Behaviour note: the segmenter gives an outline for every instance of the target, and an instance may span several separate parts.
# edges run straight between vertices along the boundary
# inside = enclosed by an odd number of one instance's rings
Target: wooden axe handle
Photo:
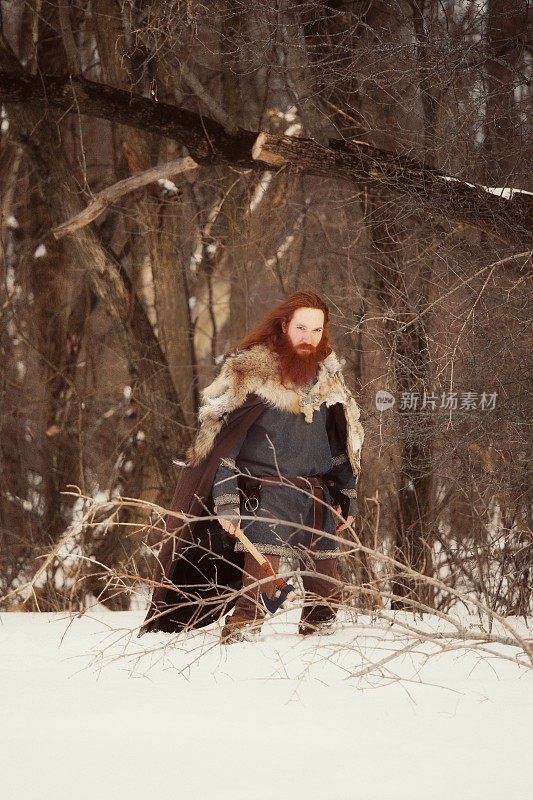
[[[270,563],[257,548],[246,535],[242,529],[236,526],[233,535],[242,543],[245,548],[263,568],[267,565],[270,566],[270,570],[269,574],[274,575],[274,572]]]
[[[286,581],[275,573],[270,562],[257,548],[246,535],[240,527],[235,527],[234,533],[233,535],[242,543],[244,547],[253,557],[258,563],[267,575],[275,579],[277,588],[281,589],[287,585]],[[296,598],[296,593],[291,591],[287,596],[288,601]]]

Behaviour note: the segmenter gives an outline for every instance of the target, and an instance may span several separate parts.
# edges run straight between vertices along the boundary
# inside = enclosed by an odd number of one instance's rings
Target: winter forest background
[[[4,610],[79,610],[98,602],[123,611],[138,603],[161,530],[149,526],[170,501],[177,473],[171,458],[182,455],[193,433],[200,389],[213,378],[220,358],[274,300],[303,287],[322,291],[332,308],[334,344],[346,360],[346,379],[359,400],[366,436],[355,533],[348,536],[344,571],[357,605],[446,610],[466,596],[503,616],[531,613],[533,538],[531,465],[533,216],[531,84],[533,72],[532,7],[524,0],[373,2],[369,0],[152,0],[1,0],[0,5],[0,399],[0,591]],[[375,394],[384,389],[395,398],[394,406],[378,410]]]

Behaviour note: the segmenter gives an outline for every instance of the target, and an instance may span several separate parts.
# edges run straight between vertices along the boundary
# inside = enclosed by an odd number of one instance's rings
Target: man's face
[[[324,312],[319,309],[301,307],[295,311],[289,323],[283,326],[283,329],[294,348],[296,352],[302,355],[313,352],[319,345],[323,335],[324,317]]]

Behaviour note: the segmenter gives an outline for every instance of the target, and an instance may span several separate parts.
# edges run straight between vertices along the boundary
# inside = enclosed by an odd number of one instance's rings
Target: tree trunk
[[[487,98],[485,116],[485,135],[484,152],[486,168],[485,179],[493,185],[502,186],[513,185],[514,180],[525,181],[528,176],[520,172],[517,166],[520,162],[520,120],[519,107],[515,97],[516,91],[523,79],[520,68],[523,56],[527,27],[528,4],[523,0],[489,0],[487,7],[486,28],[486,43],[488,54],[486,65]]]
[[[430,416],[417,408],[410,412],[399,414],[400,469],[395,538],[395,553],[397,560],[424,575],[433,577],[431,509],[432,501],[432,453],[434,432]],[[396,318],[403,319],[413,308],[413,301],[408,295],[399,259],[398,243],[400,237],[388,218],[389,211],[381,209],[373,209],[371,217],[372,242],[379,254],[379,267],[376,271],[381,309],[390,309]],[[428,320],[419,320],[402,331],[394,333],[393,356],[397,395],[429,392],[430,382],[428,345],[424,325]],[[419,602],[431,606],[433,602],[433,589],[422,579],[415,579],[397,573],[393,576],[392,591],[399,599],[393,600],[393,607],[411,609]],[[422,275],[422,283],[427,282],[429,275]],[[416,305],[420,309],[424,304],[423,300]]]
[[[162,476],[167,474],[172,457],[183,449],[188,437],[183,435],[185,422],[166,362],[145,312],[132,291],[130,280],[111,254],[105,250],[91,225],[64,239],[72,270],[85,269],[92,289],[116,323],[123,348],[137,381],[135,393],[139,404],[146,416],[144,424],[153,446]],[[34,164],[43,195],[54,200],[49,207],[54,226],[82,211],[78,187],[54,131],[58,121],[54,115],[43,116],[42,110],[30,105],[7,106],[12,137],[22,142]],[[4,47],[0,52],[0,62],[14,68],[13,58]],[[170,487],[166,487],[167,498],[172,493]]]

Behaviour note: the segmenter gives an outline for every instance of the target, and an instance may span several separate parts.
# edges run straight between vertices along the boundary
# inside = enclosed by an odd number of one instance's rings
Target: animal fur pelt
[[[195,440],[186,454],[191,466],[196,466],[208,456],[222,427],[225,416],[242,405],[249,394],[255,394],[273,407],[296,414],[302,413],[308,423],[312,422],[314,412],[325,402],[328,407],[339,402],[343,407],[347,425],[347,454],[355,474],[359,474],[361,449],[364,437],[363,427],[359,421],[360,411],[354,398],[346,386],[337,356],[333,352],[320,363],[315,383],[308,390],[288,388],[280,382],[279,357],[266,346],[258,345],[247,350],[235,352],[227,357],[218,376],[202,393],[203,402],[198,415],[200,427]]]

